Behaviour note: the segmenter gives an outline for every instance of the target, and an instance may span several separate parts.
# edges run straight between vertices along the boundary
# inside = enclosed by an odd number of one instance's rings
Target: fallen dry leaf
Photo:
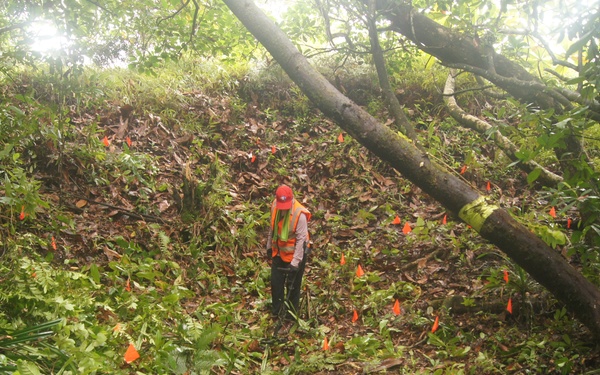
[[[384,360],[378,365],[372,368],[365,369],[366,374],[367,373],[372,373],[384,371],[393,367],[401,365],[403,363],[403,359],[401,359],[389,358]]]
[[[106,246],[104,246],[104,252],[111,261],[113,258],[117,258],[118,259],[122,258],[122,255],[111,249]]]

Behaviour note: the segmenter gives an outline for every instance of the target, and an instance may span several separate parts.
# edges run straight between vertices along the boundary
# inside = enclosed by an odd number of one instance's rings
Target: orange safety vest
[[[290,211],[289,209],[290,219],[289,232],[287,241],[278,240],[272,239],[272,256],[275,257],[279,251],[281,259],[285,262],[291,262],[294,256],[296,241],[296,229],[300,215],[301,214],[306,215],[307,222],[311,219],[311,213],[305,207],[294,199]],[[277,215],[276,200],[274,200],[271,209],[271,232],[273,232],[275,224],[275,219]],[[276,224],[278,225],[278,233],[280,233],[282,228],[282,221]],[[307,243],[308,241],[308,232],[307,234]]]

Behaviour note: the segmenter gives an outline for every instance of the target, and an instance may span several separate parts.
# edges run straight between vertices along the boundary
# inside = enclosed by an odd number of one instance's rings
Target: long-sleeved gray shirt
[[[300,214],[296,228],[296,241],[293,259],[290,263],[292,267],[297,267],[303,259],[304,255],[304,243],[307,242],[308,236],[307,219],[305,214]],[[272,237],[273,235],[271,229],[269,231],[267,242],[267,249],[271,249],[272,245]]]

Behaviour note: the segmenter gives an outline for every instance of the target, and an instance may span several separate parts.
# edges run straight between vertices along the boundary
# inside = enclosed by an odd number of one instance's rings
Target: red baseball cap
[[[276,193],[276,205],[277,209],[282,210],[286,210],[290,209],[292,205],[293,195],[292,189],[286,185],[282,185],[277,188]]]

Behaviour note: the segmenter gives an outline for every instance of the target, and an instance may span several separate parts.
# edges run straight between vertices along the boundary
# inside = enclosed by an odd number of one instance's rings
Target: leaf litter
[[[351,373],[387,371],[410,363],[411,372],[459,363],[466,369],[476,364],[479,352],[509,351],[525,342],[530,331],[552,322],[552,314],[533,314],[524,307],[532,298],[547,299],[543,291],[532,291],[518,301],[505,297],[503,288],[487,288],[494,276],[488,270],[497,268],[497,279],[502,279],[506,263],[499,251],[478,238],[475,232],[453,219],[436,202],[343,134],[328,120],[313,112],[309,127],[290,116],[278,115],[276,120],[268,120],[260,110],[250,111],[241,124],[233,118],[229,97],[209,98],[201,93],[190,93],[193,99],[188,109],[198,123],[209,125],[189,130],[155,114],[137,115],[135,107],[127,111],[108,107],[98,115],[105,134],[101,139],[114,171],[104,173],[100,179],[95,171],[103,163],[71,152],[88,141],[86,130],[97,116],[72,114],[77,135],[59,171],[48,168],[39,172],[45,174],[46,199],[71,216],[75,228],[63,227],[57,237],[61,245],[53,252],[57,265],[67,260],[75,267],[119,261],[132,249],[116,245],[116,237],[133,242],[141,251],[172,259],[194,276],[180,280],[194,295],[181,301],[189,314],[204,314],[212,322],[227,322],[228,337],[238,337],[238,346],[226,349],[218,339],[213,348],[251,353],[263,351],[258,340],[268,329],[268,264],[262,260],[269,204],[277,184],[291,183],[300,199],[315,215],[309,226],[315,246],[304,281],[301,327],[290,334],[290,341],[277,347],[280,354],[269,358],[273,372],[285,368],[300,346],[300,356],[315,365],[306,369],[315,373]],[[192,220],[183,218],[183,165],[189,165],[206,196]],[[478,312],[456,313],[447,298],[460,296],[463,306],[480,305]],[[488,361],[494,366],[525,370],[525,362],[509,358]],[[487,302],[501,300],[509,313],[483,310]],[[518,191],[514,180],[496,182],[502,192]],[[176,254],[184,248],[201,245],[202,253]],[[143,280],[131,281],[127,277],[126,288],[134,293]],[[228,319],[214,313],[216,305],[233,307],[220,312],[232,315]],[[155,251],[158,242],[175,252],[169,255]],[[598,359],[597,353],[579,364],[584,368]],[[260,362],[245,369],[254,372],[260,369]],[[558,371],[550,358],[545,366]],[[580,328],[569,334],[584,336]]]

